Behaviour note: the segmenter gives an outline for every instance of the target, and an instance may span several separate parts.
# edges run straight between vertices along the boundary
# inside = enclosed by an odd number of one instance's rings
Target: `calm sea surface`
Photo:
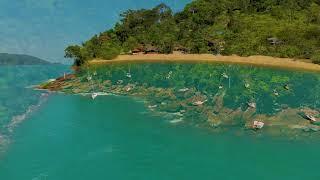
[[[68,67],[58,67],[53,73],[44,67],[35,67],[31,71],[22,67],[13,67],[4,69],[0,67],[0,72],[9,76],[2,76],[0,90],[1,97],[0,116],[0,148],[0,180],[40,180],[44,179],[48,180],[113,179],[175,179],[298,179],[319,179],[320,142],[315,139],[297,140],[289,140],[285,138],[275,138],[259,136],[238,136],[231,132],[219,133],[214,133],[201,128],[179,124],[172,124],[168,119],[154,115],[145,108],[143,102],[133,98],[114,96],[100,96],[94,101],[86,97],[75,95],[53,94],[47,95],[40,91],[34,91],[23,87],[45,79],[52,78],[66,71]],[[18,73],[22,73],[21,78],[14,77]],[[44,72],[42,77],[36,76],[40,72]],[[10,84],[6,79],[11,78],[10,82],[16,82]]]

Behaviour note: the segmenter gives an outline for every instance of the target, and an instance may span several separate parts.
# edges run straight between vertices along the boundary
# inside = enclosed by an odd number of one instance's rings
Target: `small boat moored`
[[[126,73],[126,77],[131,78],[132,78],[132,75],[130,73]]]
[[[284,86],[285,91],[286,90],[290,90],[290,86],[287,84],[285,85]]]
[[[227,79],[230,77],[225,73],[220,74],[223,75],[221,76]]]
[[[252,127],[254,129],[262,129],[264,126],[264,122],[258,121],[254,121]]]
[[[251,108],[256,108],[256,103],[252,102],[250,102],[246,104]]]
[[[189,91],[189,88],[181,88],[183,89],[179,89],[178,92],[185,92]]]
[[[159,106],[157,105],[149,105],[148,108],[150,109],[157,108]]]
[[[92,93],[91,96],[92,99],[94,100],[98,95],[98,93]]]
[[[306,119],[311,121],[312,122],[317,122],[316,118],[314,116],[310,115],[306,114],[308,115],[305,115]]]

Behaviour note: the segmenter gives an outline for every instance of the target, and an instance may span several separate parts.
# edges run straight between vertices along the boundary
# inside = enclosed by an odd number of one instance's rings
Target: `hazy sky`
[[[192,0],[102,0],[0,0],[0,52],[15,53],[19,53],[33,55],[50,61],[59,62],[65,62],[63,55],[64,48],[69,44],[80,43],[88,39],[94,34],[98,33],[112,27],[119,18],[120,13],[127,9],[150,8],[162,2],[166,3],[176,11],[181,10],[185,4]]]

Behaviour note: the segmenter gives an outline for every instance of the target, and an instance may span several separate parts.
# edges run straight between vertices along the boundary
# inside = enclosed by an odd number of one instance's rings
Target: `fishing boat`
[[[245,86],[244,84],[245,88],[249,88],[250,86],[250,84],[246,83],[245,82]]]
[[[307,113],[306,118],[306,119],[310,120],[312,122],[316,122],[317,121],[315,117],[311,115],[308,115]]]
[[[254,121],[252,127],[255,129],[262,129],[264,126],[264,122],[258,121]]]
[[[220,84],[219,89],[223,89],[223,86],[221,85]]]
[[[92,99],[94,100],[98,95],[98,93],[92,93],[91,96]]]
[[[278,94],[277,90],[274,90],[274,94],[275,96],[279,96],[279,92]]]
[[[246,104],[251,108],[256,108],[256,103],[252,102],[250,102]]]

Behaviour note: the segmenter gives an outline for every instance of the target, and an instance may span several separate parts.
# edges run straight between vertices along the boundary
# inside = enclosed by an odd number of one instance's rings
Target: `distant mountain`
[[[44,65],[51,64],[50,62],[43,60],[39,58],[33,56],[20,54],[16,54],[0,53],[0,65]]]

